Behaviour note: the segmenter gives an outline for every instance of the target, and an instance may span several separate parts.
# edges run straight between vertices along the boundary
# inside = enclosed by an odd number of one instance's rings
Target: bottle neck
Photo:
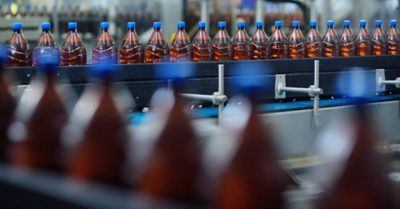
[[[75,29],[70,29],[70,32],[74,33],[78,31]]]
[[[227,29],[225,27],[221,27],[220,26],[219,31],[225,31]]]
[[[104,32],[108,32],[108,29],[106,28],[102,28],[101,31]]]
[[[128,28],[128,31],[131,32],[135,32],[135,28]]]
[[[246,29],[243,27],[238,27],[239,32],[240,31],[244,31]]]
[[[393,29],[397,29],[397,25],[391,25],[390,28]]]
[[[14,33],[21,33],[21,30],[14,30]]]
[[[257,27],[257,30],[263,30],[263,27]]]
[[[160,28],[154,28],[154,31],[160,32]]]
[[[50,33],[50,30],[46,29],[41,31],[43,32],[41,33]]]

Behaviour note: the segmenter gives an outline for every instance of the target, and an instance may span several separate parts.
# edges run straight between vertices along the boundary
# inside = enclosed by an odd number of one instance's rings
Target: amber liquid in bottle
[[[365,20],[361,20],[360,23],[360,28],[357,36],[355,42],[355,46],[356,52],[355,52],[357,56],[367,56],[371,54],[371,41],[369,33],[366,28],[367,23]]]
[[[317,58],[321,57],[322,53],[322,41],[319,33],[317,29],[317,22],[315,21],[311,21],[310,24],[310,29],[307,35],[306,36],[306,57],[309,58]]]
[[[384,31],[382,29],[382,21],[378,20],[375,23],[375,29],[371,37],[371,41],[372,55],[378,56],[385,55],[386,53],[386,40]]]
[[[92,58],[92,64],[111,63],[117,63],[118,61],[118,50],[112,37],[108,32],[108,30],[109,24],[106,22],[102,22],[100,26],[101,30],[101,31],[97,39],[93,49]]]
[[[289,58],[304,58],[305,56],[305,39],[303,34],[300,29],[300,22],[298,21],[293,21],[292,26],[293,28],[291,33],[289,37],[288,44],[289,54]]]
[[[213,48],[214,52],[213,55],[213,59],[216,61],[222,61],[231,60],[232,53],[232,49],[230,37],[227,31],[226,30],[226,22],[221,22],[217,23],[219,28],[217,33],[214,37],[213,42]]]
[[[251,43],[250,38],[245,29],[245,23],[243,22],[239,22],[237,23],[238,27],[238,30],[233,39],[232,47],[233,49],[233,60],[249,60],[250,58]]]
[[[354,56],[355,52],[355,47],[354,36],[352,31],[350,28],[350,21],[346,20],[344,22],[344,29],[340,37],[339,42],[340,47],[339,50],[340,50],[339,55],[343,57],[345,57]]]
[[[271,36],[269,47],[270,51],[269,56],[270,59],[283,59],[288,57],[288,45],[286,36],[281,27],[282,27],[282,22],[280,21],[276,21],[275,24],[275,30]]]
[[[388,55],[399,55],[400,53],[400,34],[397,28],[397,22],[396,20],[392,20],[390,23],[390,28],[387,34],[388,51]]]
[[[257,28],[251,40],[251,58],[254,60],[259,60],[266,59],[268,58],[269,48],[268,50],[269,44],[269,40],[267,35],[264,30],[264,22],[257,22],[256,25]]]
[[[141,45],[140,40],[135,28],[136,28],[136,23],[134,22],[128,22],[128,30],[124,37],[120,48],[119,55],[119,63],[124,64],[136,63],[140,63],[144,62],[144,53],[142,43]]]
[[[323,45],[322,50],[323,50],[322,55],[324,57],[335,57],[339,55],[339,43],[338,39],[337,34],[334,28],[334,22],[332,21],[328,21],[327,26],[327,30],[324,36],[322,41]]]
[[[14,23],[13,28],[14,32],[10,39],[10,42],[8,46],[7,53],[7,61],[6,65],[12,67],[21,67],[32,66],[32,55],[29,46],[28,42],[22,32],[21,33],[22,28],[22,24],[18,23]]]
[[[69,22],[68,27],[70,31],[66,37],[64,42],[61,48],[61,57],[60,64],[64,66],[85,65],[87,57],[86,50],[80,37],[78,33],[77,32],[77,23],[73,22]]]
[[[164,36],[161,32],[161,23],[159,22],[154,22],[153,25],[154,30],[147,45],[145,53],[145,62],[148,63],[156,63],[165,61],[169,61],[168,55],[169,57],[170,51],[168,44],[165,40]]]
[[[59,51],[56,45],[55,39],[50,30],[50,23],[43,23],[42,26],[42,32],[39,38],[37,46],[34,49],[32,55],[33,59],[32,60],[32,65],[34,66],[38,66],[39,64],[39,60],[40,60],[42,56],[50,56],[54,55],[58,60],[60,56]]]
[[[191,42],[189,37],[185,30],[185,23],[183,22],[178,22],[177,25],[178,29],[172,42],[170,53],[170,58],[172,62],[187,61],[191,61],[192,57],[191,58],[193,50]]]
[[[193,42],[193,54],[192,59],[194,62],[207,61],[212,61],[213,57],[213,51],[211,38],[205,29],[205,22],[198,22],[199,30],[195,36]]]

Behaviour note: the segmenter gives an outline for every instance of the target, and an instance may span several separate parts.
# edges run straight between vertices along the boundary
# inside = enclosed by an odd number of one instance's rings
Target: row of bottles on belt
[[[251,39],[246,31],[244,22],[237,22],[238,30],[232,41],[226,29],[226,22],[218,22],[218,31],[212,41],[205,28],[205,22],[198,22],[199,30],[192,43],[185,30],[185,23],[179,21],[177,25],[178,29],[170,47],[162,34],[160,22],[153,22],[154,31],[146,47],[140,43],[136,29],[136,22],[127,22],[128,31],[124,37],[119,52],[113,38],[108,32],[109,23],[105,22],[100,23],[101,31],[93,49],[93,63],[109,62],[114,63],[152,63],[166,61],[203,61],[244,60],[255,59],[306,58],[345,56],[392,55],[400,54],[400,36],[395,19],[390,22],[390,28],[386,35],[382,29],[382,20],[375,21],[375,31],[370,35],[367,30],[367,24],[366,20],[361,20],[359,34],[355,36],[350,28],[351,22],[346,19],[343,23],[344,28],[342,33],[339,37],[335,30],[333,21],[328,21],[326,33],[322,38],[317,30],[317,21],[311,21],[309,33],[305,37],[300,29],[300,21],[293,21],[291,34],[287,38],[282,28],[282,21],[275,21],[275,29],[270,39],[265,32],[263,22],[256,22],[257,29]],[[22,24],[16,22],[13,26],[14,33],[10,40],[8,66],[31,66],[31,61],[36,65],[38,57],[51,51],[58,52],[54,38],[51,33],[49,23],[42,23],[42,32],[38,44],[33,51],[33,58],[31,58],[28,43],[21,32]],[[60,59],[60,65],[86,65],[86,50],[77,32],[77,23],[72,22],[67,25],[70,32],[61,48]]]

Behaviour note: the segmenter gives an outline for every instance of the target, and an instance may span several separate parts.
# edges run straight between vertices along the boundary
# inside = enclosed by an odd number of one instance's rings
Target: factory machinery
[[[318,197],[318,191],[312,188],[312,182],[301,174],[322,163],[312,152],[316,137],[334,116],[347,114],[351,108],[350,99],[338,94],[336,82],[339,75],[346,72],[352,67],[362,67],[368,69],[363,72],[371,77],[371,88],[375,89],[377,95],[369,99],[370,111],[384,142],[382,149],[396,160],[397,144],[400,144],[400,91],[396,88],[400,87],[400,56],[381,56],[376,57],[322,58],[317,60],[309,59],[286,60],[242,61],[261,65],[271,70],[263,76],[270,85],[262,94],[262,100],[266,102],[261,107],[262,117],[272,125],[279,151],[282,164],[294,173],[299,181],[300,187],[288,192],[289,208],[304,209],[312,208],[313,201]],[[143,121],[153,93],[161,87],[169,88],[170,82],[156,78],[156,68],[163,64],[168,68],[178,67],[183,70],[192,69],[194,73],[186,80],[185,96],[188,100],[201,101],[192,105],[195,119],[194,123],[203,138],[212,138],[224,116],[223,112],[225,105],[236,95],[232,84],[235,77],[234,67],[237,62],[207,62],[203,63],[178,63],[118,65],[119,72],[115,84],[127,86],[136,103],[129,113],[132,123],[131,128],[137,133],[144,133]],[[28,208],[32,205],[39,205],[43,208],[186,208],[172,203],[155,203],[130,192],[98,184],[76,185],[64,177],[46,173],[16,170],[5,165],[0,165],[0,205],[13,205],[17,208]],[[73,67],[59,67],[57,75],[70,86],[80,95],[88,81],[87,70],[88,66],[75,66]],[[34,68],[7,69],[14,75],[19,85],[15,92],[24,92],[36,72]],[[400,179],[393,170],[390,174],[395,182]],[[397,190],[400,190],[400,181],[397,181]]]

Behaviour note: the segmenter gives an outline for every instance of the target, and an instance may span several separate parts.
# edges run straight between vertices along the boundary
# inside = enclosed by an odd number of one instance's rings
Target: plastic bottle
[[[38,40],[38,45],[34,48],[33,53],[33,57],[32,62],[33,66],[38,66],[40,60],[42,56],[53,56],[53,55],[58,57],[57,60],[59,60],[60,54],[58,48],[57,48],[55,40],[50,30],[51,28],[51,24],[47,22],[43,22],[45,23],[42,23],[42,32]]]
[[[140,39],[136,31],[136,22],[128,22],[127,25],[128,30],[124,37],[120,48],[119,55],[119,63],[124,64],[136,63],[140,63],[144,62],[144,52],[142,44],[140,43]]]
[[[293,20],[292,25],[293,28],[291,33],[289,36],[288,44],[289,54],[289,58],[304,58],[305,56],[305,39],[303,34],[300,29],[300,21],[294,21]]]
[[[65,66],[80,65],[85,65],[86,63],[87,56],[86,49],[83,44],[82,40],[77,32],[77,23],[75,22],[69,22],[68,25],[69,34],[65,37],[65,40],[61,48],[61,65]]]
[[[185,30],[185,22],[181,21],[177,23],[177,31],[173,39],[170,52],[170,58],[172,62],[187,61],[191,61],[192,57],[192,53],[193,51],[191,42],[189,37]]]
[[[375,29],[371,37],[371,45],[372,55],[378,56],[385,55],[387,51],[386,48],[386,41],[385,34],[382,28],[382,21],[380,20],[376,20],[375,23]]]
[[[280,21],[275,21],[275,30],[271,36],[269,47],[270,51],[269,56],[270,59],[283,59],[288,57],[288,47],[287,38],[283,30],[282,29],[282,22]]]
[[[218,31],[214,37],[213,42],[213,48],[214,52],[213,55],[213,59],[216,61],[222,61],[231,60],[232,52],[232,47],[230,37],[227,31],[226,30],[226,23],[225,21],[221,21],[219,22],[218,23]]]
[[[310,21],[310,29],[307,35],[306,36],[306,57],[309,58],[317,58],[321,57],[322,53],[322,41],[319,33],[317,29],[317,21]]]
[[[237,24],[238,30],[234,37],[233,38],[232,49],[233,47],[233,60],[248,60],[250,59],[251,51],[251,41],[249,36],[245,29],[245,22],[238,22]]]
[[[108,32],[109,24],[108,22],[102,22],[101,21],[100,26],[101,31],[97,38],[96,42],[94,46],[92,56],[92,60],[93,64],[110,63],[117,63],[118,61],[118,50],[116,45],[112,37]]]
[[[72,152],[68,170],[70,175],[78,179],[93,181],[112,184],[119,186],[125,186],[125,182],[123,179],[123,169],[126,162],[126,149],[129,138],[127,126],[121,111],[115,100],[115,92],[112,86],[112,78],[116,70],[109,65],[103,65],[101,64],[93,68],[91,74],[97,79],[95,85],[87,87],[83,95],[78,102],[71,116],[69,127],[80,126],[75,129],[82,128],[81,134],[76,136],[72,141],[77,141]]]
[[[14,99],[9,90],[9,86],[6,80],[4,70],[4,65],[7,58],[6,50],[7,50],[4,46],[0,46],[0,161],[6,161],[8,156],[8,150],[11,142],[8,136],[7,131],[9,126],[12,122],[13,117],[16,105]]]
[[[367,21],[365,20],[360,20],[360,28],[357,36],[355,42],[355,50],[356,50],[355,54],[358,56],[367,56],[371,54],[371,39],[368,31],[366,27],[367,25]]]
[[[339,51],[340,49],[339,55],[344,57],[353,56],[354,56],[355,52],[355,47],[354,36],[352,31],[350,27],[351,25],[351,21],[349,20],[344,20],[343,23],[344,28],[340,37],[339,42]]]
[[[333,20],[329,20],[327,23],[327,29],[325,34],[323,38],[322,56],[325,57],[335,57],[339,55],[339,42],[337,34],[334,28],[334,22]]]
[[[206,24],[203,20],[198,23],[199,30],[195,36],[193,42],[193,54],[192,59],[194,62],[205,61],[211,61],[213,58],[213,53],[212,42],[210,37],[206,30],[205,31]]]
[[[258,21],[260,22],[256,22],[256,31],[253,36],[251,40],[251,58],[254,60],[261,60],[266,59],[268,58],[269,48],[268,50],[269,44],[269,39],[267,35],[264,30],[264,22]]]
[[[148,42],[145,54],[145,62],[148,63],[156,63],[169,60],[168,57],[170,53],[170,50],[168,44],[165,40],[164,36],[161,31],[161,23],[159,22],[154,22],[153,25],[154,30]]]
[[[388,51],[388,55],[399,55],[400,53],[400,34],[398,29],[397,28],[397,21],[395,20],[391,20],[390,23],[390,28],[387,34],[387,39],[388,47],[387,45]]]
[[[25,94],[18,105],[16,115],[16,120],[12,126],[17,128],[10,129],[11,135],[18,137],[11,151],[11,161],[15,166],[36,169],[57,170],[61,170],[61,133],[67,121],[67,113],[63,99],[66,95],[61,95],[57,88],[56,81],[56,68],[59,56],[52,54],[45,54],[40,57],[39,63],[41,73],[37,74],[37,79],[31,84],[32,92],[30,95]],[[30,96],[25,99],[24,96]]]
[[[22,32],[21,33],[22,28],[22,24],[20,23],[14,23],[12,27],[14,32],[10,39],[9,44],[7,50],[7,61],[6,65],[12,67],[17,67],[32,66],[32,57],[28,42]]]

